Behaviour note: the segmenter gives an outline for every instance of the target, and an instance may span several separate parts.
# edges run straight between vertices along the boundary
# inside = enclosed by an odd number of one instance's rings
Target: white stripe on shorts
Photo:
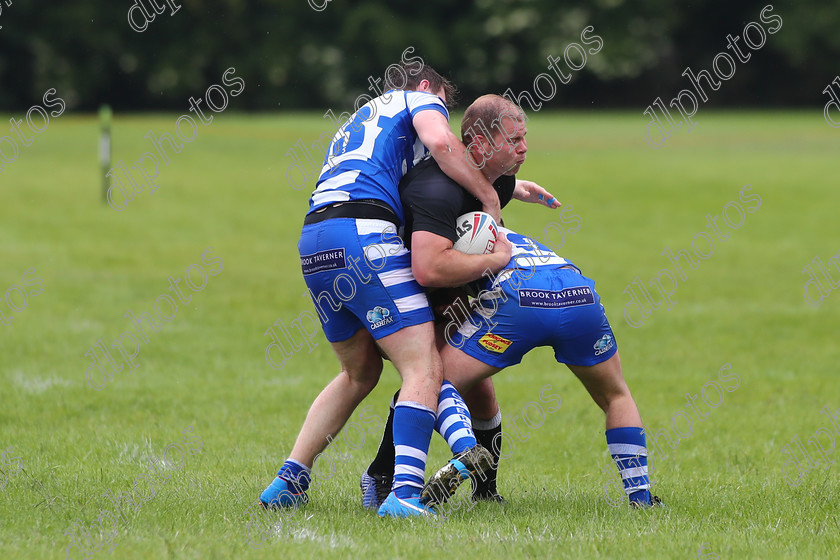
[[[383,285],[387,287],[407,282],[413,281],[414,279],[411,267],[405,267],[407,268],[398,269],[378,274],[379,279],[382,281]]]
[[[400,313],[405,313],[416,310],[429,307],[428,299],[425,293],[420,293],[405,297],[396,299],[395,298],[394,303]]]
[[[356,218],[356,224],[357,232],[359,236],[374,234],[380,234],[385,233],[385,237],[396,235],[396,226],[392,223],[384,220],[374,219],[368,219]]]
[[[391,258],[409,253],[405,246],[397,243],[388,243],[384,244],[372,243],[367,245],[364,249],[367,260],[372,262],[377,260]]]

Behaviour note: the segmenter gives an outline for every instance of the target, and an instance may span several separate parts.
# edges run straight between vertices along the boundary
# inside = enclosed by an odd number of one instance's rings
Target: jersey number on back
[[[329,158],[332,166],[345,160],[354,159],[368,160],[372,157],[374,145],[379,134],[382,130],[379,121],[382,117],[371,119],[371,107],[362,107],[355,115],[354,119],[348,122],[339,132],[332,144]]]

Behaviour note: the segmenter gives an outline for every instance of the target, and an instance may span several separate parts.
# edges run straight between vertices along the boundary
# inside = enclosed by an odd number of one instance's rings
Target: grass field
[[[840,137],[816,109],[799,113],[699,113],[697,129],[676,131],[660,151],[647,146],[642,135],[646,119],[635,113],[537,114],[529,123],[529,155],[520,177],[533,179],[555,193],[583,225],[574,234],[559,212],[515,203],[505,212],[507,225],[529,235],[549,242],[596,280],[621,349],[625,375],[650,432],[666,431],[653,447],[654,489],[668,508],[637,512],[610,504],[614,467],[606,452],[602,415],[576,379],[543,348],[533,352],[518,366],[495,377],[506,431],[516,422],[521,434],[501,466],[500,489],[509,503],[454,510],[440,528],[422,521],[382,520],[361,508],[357,480],[379,443],[372,415],[384,419],[399,377],[389,364],[368,404],[364,443],[339,439],[334,476],[328,464],[308,507],[287,517],[274,514],[274,535],[260,533],[246,512],[287,455],[311,401],[337,371],[337,363],[321,333],[275,371],[266,363],[267,330],[279,318],[287,324],[308,308],[295,247],[312,183],[297,191],[287,185],[288,151],[299,137],[311,144],[329,124],[315,115],[219,115],[161,169],[157,193],[140,192],[120,213],[102,203],[96,153],[98,126],[95,118],[66,115],[56,119],[0,173],[0,296],[8,292],[17,312],[0,300],[8,325],[0,326],[0,470],[0,558],[101,558],[110,551],[73,548],[72,524],[93,525],[114,526],[105,512],[116,512],[107,494],[132,493],[139,507],[124,507],[111,543],[113,558],[649,558],[829,558],[838,551],[838,468],[828,451],[837,435],[822,408],[840,409],[837,375],[840,293],[828,293],[818,308],[804,301],[805,267],[818,255],[825,265],[840,249],[837,222]],[[100,339],[107,348],[125,332],[137,333],[126,313],[172,315],[161,294],[171,294],[169,277],[181,278],[176,314],[155,333],[147,323],[133,374],[127,366],[93,389],[86,379],[90,349]],[[153,147],[144,134],[173,132],[177,115],[117,117],[114,132],[115,158],[130,165]],[[623,317],[634,278],[647,285],[657,277],[669,288],[664,269],[678,278],[670,310],[661,304],[635,329]],[[786,446],[797,436],[817,463],[822,457],[808,441],[819,430],[826,457],[793,486],[785,481]],[[717,221],[724,243],[706,223],[732,201],[746,210],[738,228]],[[697,269],[681,259],[684,281],[663,252],[690,251]],[[429,466],[435,468],[449,457],[442,441],[434,437]],[[549,414],[539,391],[548,384],[563,402]],[[538,416],[532,402],[546,410],[542,425],[523,426],[522,413]],[[714,254],[696,258],[710,251],[699,231],[712,234]],[[731,204],[727,216],[736,225],[741,216]],[[156,468],[168,481],[144,479]],[[628,307],[628,317],[639,324],[640,312]],[[693,411],[685,395],[700,395]],[[710,381],[728,389],[721,398]],[[786,474],[797,482],[792,461]]]

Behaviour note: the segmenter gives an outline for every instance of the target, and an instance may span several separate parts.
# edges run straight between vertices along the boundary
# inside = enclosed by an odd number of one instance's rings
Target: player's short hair
[[[384,92],[392,89],[409,90],[415,90],[423,80],[429,80],[431,92],[443,90],[446,98],[446,102],[449,107],[454,106],[457,90],[453,84],[428,65],[422,64],[421,69],[416,68],[417,62],[409,64],[401,63],[390,65],[386,70],[384,78]]]
[[[501,123],[502,119],[508,118],[515,121],[524,123],[526,119],[524,111],[516,104],[507,98],[494,94],[487,94],[476,99],[466,110],[461,121],[461,133],[463,143],[468,146],[478,134],[483,135],[501,133],[503,129]]]

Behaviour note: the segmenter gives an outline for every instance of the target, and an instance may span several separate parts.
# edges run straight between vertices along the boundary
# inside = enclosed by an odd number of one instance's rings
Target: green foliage
[[[348,110],[359,94],[368,93],[367,76],[378,77],[410,45],[428,63],[451,77],[468,99],[487,92],[532,90],[535,76],[547,70],[546,56],[562,57],[567,45],[580,40],[581,29],[591,24],[605,45],[559,92],[549,106],[646,106],[658,95],[672,95],[689,84],[681,75],[684,68],[709,69],[715,54],[725,50],[727,34],[739,35],[747,22],[756,21],[766,2],[715,0],[699,3],[610,0],[485,0],[457,3],[443,1],[403,2],[333,0],[321,11],[313,10],[306,0],[183,0],[177,13],[158,14],[142,34],[128,25],[129,1],[84,0],[44,8],[40,3],[20,0],[2,9],[0,37],[0,107],[26,109],[47,89],[54,86],[67,98],[70,108],[90,110],[107,101],[117,109],[183,109],[189,96],[200,95],[227,68],[234,65],[249,86],[236,105],[241,109],[310,108]],[[838,71],[833,62],[840,52],[839,11],[817,0],[798,2],[786,0],[772,5],[784,21],[783,31],[768,38],[767,44],[710,103],[725,105],[780,104],[820,104],[820,91]]]

